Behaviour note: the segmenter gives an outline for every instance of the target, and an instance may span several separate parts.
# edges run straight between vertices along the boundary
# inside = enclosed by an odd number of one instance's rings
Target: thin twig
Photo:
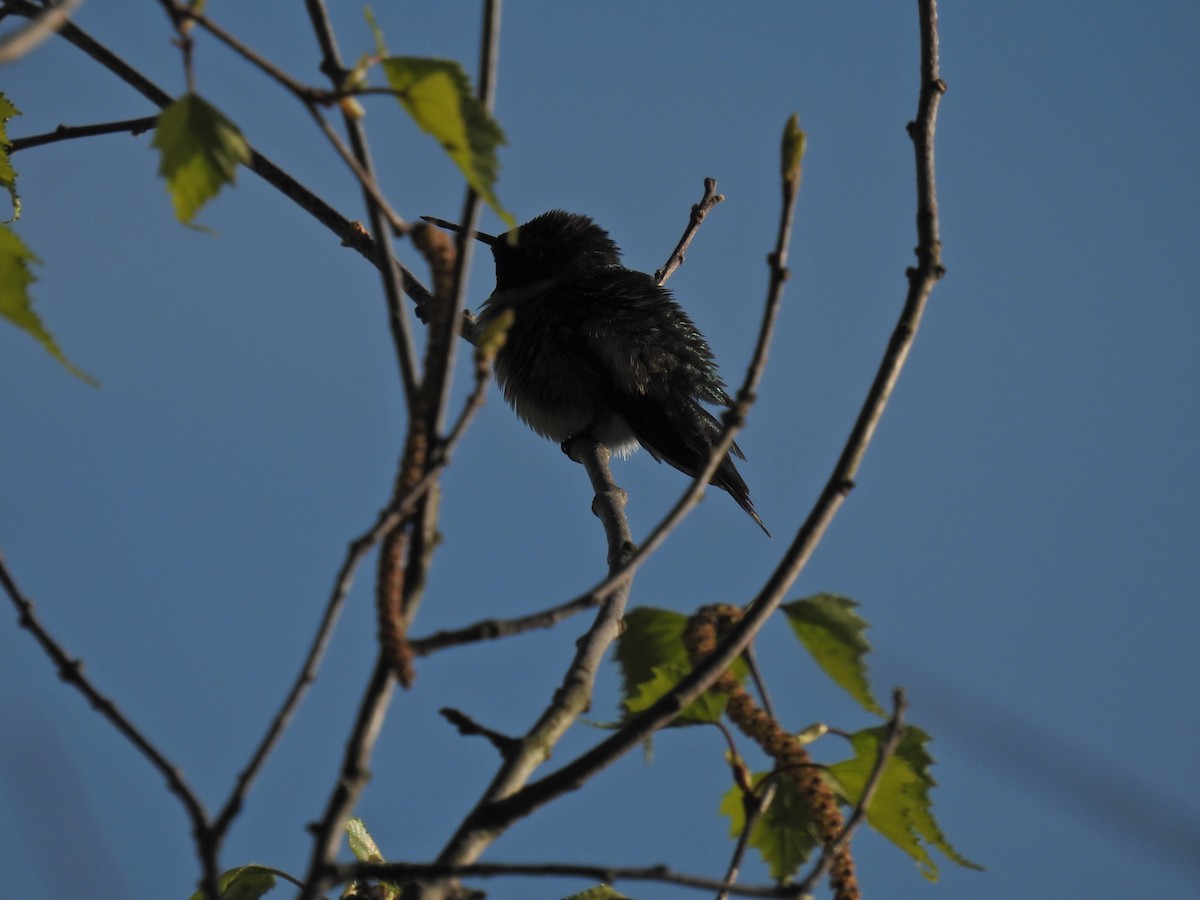
[[[176,39],[172,42],[180,49],[185,76],[186,90],[194,95],[196,88],[193,61],[193,53],[194,45],[191,36],[191,29],[189,24],[170,0],[158,0],[166,13],[176,33]]]
[[[777,720],[766,686],[757,662],[757,656],[754,643],[752,641],[747,647],[743,656],[746,662],[758,693],[760,704],[771,719]]]
[[[436,337],[446,343],[440,348],[441,362],[433,371],[426,371],[426,380],[430,382],[429,399],[435,417],[434,426],[436,433],[442,429],[458,337],[464,333],[464,328],[473,323],[473,319],[457,311],[464,311],[470,267],[477,245],[472,236],[479,217],[480,199],[476,191],[467,184],[459,221],[465,228],[457,234],[455,262],[450,295],[447,300],[455,311],[447,323],[448,329]],[[497,86],[501,0],[484,0],[481,32],[477,96],[485,112],[492,114]],[[473,342],[471,335],[466,335],[468,341]]]
[[[315,124],[354,175],[362,190],[371,197],[389,226],[391,234],[404,235],[410,231],[411,227],[393,208],[383,194],[376,180],[325,119],[321,111],[315,104],[305,103],[306,107]]]
[[[511,619],[487,619],[459,629],[439,631],[425,637],[411,641],[411,648],[415,655],[424,656],[449,647],[503,638],[530,631],[550,628],[566,618],[594,607],[597,602],[591,597],[585,597],[522,617]]]
[[[298,676],[250,761],[239,775],[236,784],[216,820],[215,829],[222,833],[229,827],[241,808],[246,794],[295,712],[308,689],[314,681],[355,576],[358,566],[382,536],[394,524],[395,514],[384,512],[370,531],[352,541],[336,577],[332,591],[323,616]]]
[[[79,126],[58,125],[52,132],[13,139],[8,148],[10,154],[26,149],[62,141],[115,133],[127,132],[136,136],[156,128],[158,116],[156,115],[96,124]]]
[[[756,790],[744,797],[745,812],[743,826],[726,872],[725,885],[717,896],[717,900],[727,900],[733,890],[741,869],[741,862],[748,848],[753,829],[761,817],[766,813],[774,799],[776,792],[776,788],[773,781],[768,781],[760,795]]]
[[[291,92],[306,102],[323,102],[326,92],[300,82],[218,24],[212,19],[192,6],[170,0],[160,0],[179,19],[193,21],[239,55]]]
[[[482,725],[463,712],[450,707],[442,707],[437,711],[464,736],[476,736],[483,737],[497,749],[503,757],[519,749],[520,744],[519,740]]]
[[[417,369],[415,348],[410,321],[403,300],[402,278],[389,248],[387,219],[374,196],[376,192],[364,190],[371,232],[375,237],[378,265],[381,273],[389,317],[389,324],[398,361],[407,405],[410,410],[415,407],[420,377]],[[323,0],[304,0],[322,55],[321,69],[336,89],[341,86],[346,74]],[[369,182],[378,184],[361,120],[343,112],[343,121],[353,153]]]
[[[352,543],[341,569],[310,655],[283,709],[276,718],[277,723],[290,716],[287,706],[298,702],[300,693],[313,678],[324,646],[350,584],[355,568],[369,549],[384,535],[412,516],[445,467],[450,463],[452,453],[484,401],[489,373],[488,364],[479,361],[476,368],[475,384],[445,442],[440,446],[437,461],[396,507],[385,510],[372,530]],[[330,799],[325,816],[316,827],[315,860],[319,850],[323,861],[312,866],[318,871],[332,856],[324,857],[324,853],[336,854],[340,832],[331,818],[348,813],[365,784],[366,766],[377,729],[391,696],[391,683],[381,684],[379,666],[387,670],[387,663],[382,654],[363,701],[358,720],[343,762],[343,775]],[[233,797],[226,809],[232,808]]]
[[[369,762],[396,684],[387,659],[381,652],[377,659],[364,694],[344,755],[340,773],[321,819],[313,827],[314,847],[304,889],[299,896],[307,900],[322,896],[328,879],[325,874],[335,858],[343,840],[342,830],[370,777]]]
[[[685,253],[708,212],[711,208],[725,199],[723,195],[716,192],[716,179],[709,177],[704,180],[704,193],[700,202],[692,206],[688,225],[664,266],[656,271],[653,276],[656,283],[662,285],[685,260]]]
[[[18,612],[20,626],[30,632],[57,668],[60,679],[75,688],[86,697],[91,706],[136,748],[165,779],[169,788],[180,800],[191,822],[194,835],[199,845],[211,840],[211,831],[208,816],[198,796],[187,783],[180,769],[165,756],[128,718],[109,697],[100,692],[84,674],[82,661],[71,657],[53,637],[37,617],[33,602],[22,594],[3,556],[0,552],[0,582]],[[212,854],[203,854],[204,884],[215,898],[218,874],[215,850]]]
[[[338,883],[354,880],[374,880],[396,882],[455,878],[480,878],[513,876],[577,877],[607,884],[623,881],[640,881],[671,884],[707,891],[728,890],[731,895],[758,898],[788,898],[798,900],[801,896],[796,887],[772,885],[754,886],[729,885],[719,880],[674,871],[665,866],[633,867],[553,863],[493,863],[456,866],[400,863],[375,864],[365,863],[347,863],[332,867],[331,872]]]

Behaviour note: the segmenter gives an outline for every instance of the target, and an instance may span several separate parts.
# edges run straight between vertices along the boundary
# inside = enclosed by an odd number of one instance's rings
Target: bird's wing
[[[598,283],[580,285],[592,295],[605,297],[605,305],[581,323],[582,354],[609,374],[601,380],[607,387],[606,405],[626,421],[638,441],[654,458],[694,477],[704,465],[723,426],[700,402],[728,405],[731,401],[720,378],[707,342],[669,293],[644,274],[615,268],[595,275]],[[712,477],[711,483],[727,491],[766,531],[750,500],[747,486],[728,453]],[[736,444],[730,449],[733,455],[744,458]]]

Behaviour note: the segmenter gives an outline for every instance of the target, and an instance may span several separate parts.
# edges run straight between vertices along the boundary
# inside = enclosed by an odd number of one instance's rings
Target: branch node
[[[437,711],[464,736],[480,736],[488,740],[501,754],[506,759],[519,749],[521,740],[503,734],[478,723],[461,711],[448,707],[443,707]]]

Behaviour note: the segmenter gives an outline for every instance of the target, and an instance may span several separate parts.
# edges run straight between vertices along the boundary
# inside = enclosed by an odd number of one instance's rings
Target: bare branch
[[[663,267],[657,270],[653,277],[657,284],[663,284],[684,261],[686,251],[708,212],[711,208],[725,199],[723,195],[716,192],[716,179],[709,177],[704,180],[704,193],[700,202],[692,206],[689,222],[682,236]]]
[[[82,0],[61,0],[54,4],[46,4],[28,24],[0,39],[0,65],[15,61],[30,52],[64,25],[75,8],[79,6]]]
[[[477,243],[472,237],[479,218],[480,200],[475,190],[467,184],[459,220],[465,230],[457,234],[454,272],[447,302],[455,312],[438,339],[446,342],[441,349],[441,364],[432,372],[426,371],[426,379],[430,381],[429,400],[435,416],[434,431],[442,430],[457,341],[460,334],[473,343],[473,335],[469,331],[475,319],[465,310],[469,271]],[[484,110],[490,115],[494,107],[497,79],[501,0],[484,0],[481,33],[477,95]]]
[[[500,733],[477,722],[464,713],[456,709],[444,706],[437,711],[464,736],[480,736],[488,740],[503,756],[507,756],[519,749],[520,741],[510,736]]]
[[[300,898],[313,898],[322,896],[326,879],[323,875],[335,858],[343,840],[343,828],[370,777],[369,764],[396,683],[387,660],[382,653],[378,657],[366,688],[344,755],[340,773],[321,819],[312,826],[314,845],[309,872]]]
[[[216,855],[207,814],[198,796],[187,783],[181,771],[122,713],[113,700],[101,693],[83,673],[83,662],[72,658],[53,637],[37,617],[33,602],[23,595],[0,552],[0,584],[18,612],[20,626],[30,632],[56,667],[60,678],[85,696],[93,708],[136,748],[165,779],[169,788],[180,800],[191,821],[194,836],[199,846],[212,846],[212,853],[202,853],[205,884],[215,898],[217,881]]]
[[[407,311],[404,305],[402,281],[398,266],[389,249],[387,219],[380,204],[375,199],[376,191],[364,190],[371,232],[376,240],[377,265],[381,273],[389,316],[389,323],[400,369],[406,401],[410,410],[415,407],[420,379],[416,364],[416,353]],[[306,8],[322,53],[321,68],[336,89],[343,85],[345,71],[323,0],[306,0]],[[343,121],[353,153],[369,183],[377,183],[362,121],[344,112]]]
[[[195,8],[173,0],[159,0],[169,9],[173,15],[181,20],[189,20],[197,24],[239,55],[305,102],[321,102],[327,93],[305,84],[296,79],[219,25],[213,20]]]
[[[494,619],[483,620],[460,629],[440,631],[423,638],[413,640],[410,645],[415,655],[424,656],[449,647],[503,638],[530,631],[549,628],[566,618],[596,606],[599,601],[589,595],[548,609],[519,618],[502,620]]]
[[[108,134],[127,132],[136,136],[156,128],[158,116],[143,117],[90,125],[76,126],[59,125],[51,132],[13,139],[8,149],[10,154],[18,151],[56,142]]]
[[[239,775],[234,788],[217,818],[214,828],[219,833],[224,833],[239,812],[249,789],[315,679],[359,565],[383,534],[393,526],[397,515],[385,511],[372,529],[351,543],[336,578],[331,595],[311,646],[297,678],[250,761]]]
[[[458,878],[476,878],[512,876],[580,877],[608,884],[624,881],[640,881],[673,884],[709,892],[724,890],[735,896],[762,898],[789,898],[797,900],[802,896],[795,886],[738,886],[717,880],[674,871],[665,866],[633,867],[547,863],[504,864],[496,863],[455,866],[399,863],[376,864],[353,863],[334,866],[330,869],[337,882],[364,879],[371,879],[395,882]]]
[[[753,791],[744,796],[745,812],[743,828],[726,872],[725,885],[718,895],[717,900],[727,900],[734,888],[735,883],[740,873],[741,862],[749,845],[749,841],[754,827],[769,808],[777,792],[773,782],[768,782],[761,794]]]

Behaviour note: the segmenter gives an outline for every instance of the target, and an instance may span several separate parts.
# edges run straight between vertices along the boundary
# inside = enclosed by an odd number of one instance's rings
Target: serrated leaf
[[[605,884],[601,884],[565,898],[562,900],[631,900],[627,896],[621,893],[609,885]]]
[[[651,705],[672,688],[692,669],[682,638],[688,619],[681,613],[642,606],[625,616],[625,629],[616,641],[615,654],[622,671],[623,697],[622,706],[627,714],[637,713]],[[684,725],[715,721],[723,712],[728,698],[709,690],[685,710],[672,725]],[[746,679],[748,670],[744,661],[738,659],[732,669],[739,681]]]
[[[96,380],[72,364],[65,356],[32,307],[32,301],[26,289],[37,279],[31,269],[32,264],[41,262],[38,258],[7,225],[0,224],[0,315],[31,336],[72,374],[94,387],[99,385]]]
[[[872,650],[864,635],[869,624],[855,613],[856,602],[848,598],[830,594],[821,594],[784,605],[783,609],[793,630],[814,659],[827,674],[867,710],[881,716],[887,715],[872,695],[867,675],[867,666],[863,657]]]
[[[751,830],[749,844],[755,848],[769,868],[771,878],[780,883],[788,883],[819,844],[810,807],[793,780],[785,776],[774,778],[775,795],[765,814],[759,817]],[[740,837],[745,827],[745,807],[741,789],[735,786],[722,797],[720,812],[730,818],[732,838]],[[768,773],[757,773],[752,780],[756,787]]]
[[[9,119],[22,113],[0,91],[0,186],[8,192],[13,208],[12,215],[4,222],[12,222],[19,218],[21,208],[20,199],[16,189],[16,173],[11,163],[8,149],[10,145],[6,126]]]
[[[978,870],[983,868],[959,854],[948,841],[934,818],[929,793],[936,783],[929,772],[934,761],[925,748],[932,738],[922,729],[910,725],[894,755],[885,768],[876,793],[866,812],[867,821],[873,828],[913,858],[924,876],[932,881],[937,881],[938,869],[925,846],[934,847],[951,860],[965,867]],[[856,805],[876,764],[879,746],[886,738],[887,726],[882,726],[854,733],[850,739],[855,752],[854,758],[828,767],[827,771],[850,804]]]
[[[804,131],[799,128],[797,114],[793,113],[787,122],[782,136],[781,149],[781,174],[784,182],[793,183],[799,180],[801,169],[801,164],[806,148],[806,136]]]
[[[399,101],[420,128],[435,137],[478,194],[511,229],[517,225],[513,216],[502,208],[494,192],[499,166],[495,148],[506,143],[503,131],[471,90],[468,76],[458,63],[450,60],[414,57],[388,57],[381,62],[389,86],[397,92]]]
[[[165,178],[177,217],[182,223],[189,224],[201,207],[215,196],[225,184],[233,184],[238,164],[248,164],[252,152],[238,128],[219,111],[197,95],[189,93],[176,100],[160,113],[152,143],[160,152],[159,174]]]
[[[276,877],[272,870],[258,865],[248,865],[227,871],[220,876],[218,886],[221,892],[221,900],[257,900],[275,887]],[[190,900],[209,900],[208,895],[201,889],[192,894]]]

